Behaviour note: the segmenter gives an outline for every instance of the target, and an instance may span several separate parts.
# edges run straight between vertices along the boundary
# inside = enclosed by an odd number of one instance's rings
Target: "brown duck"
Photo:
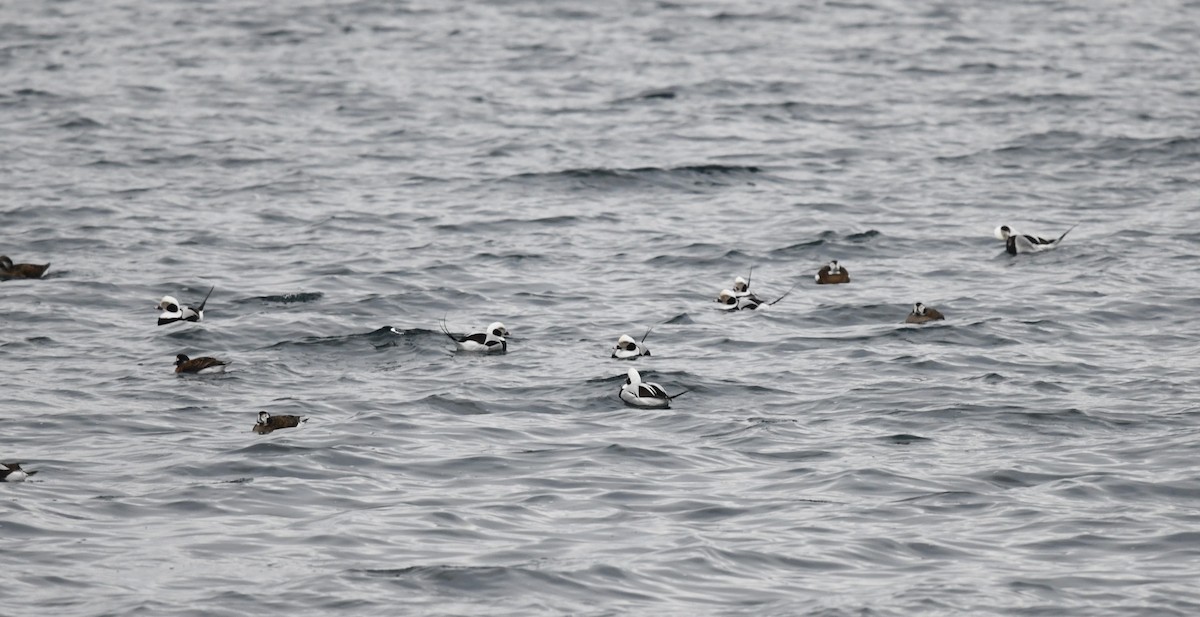
[[[178,354],[175,364],[175,373],[205,373],[224,372],[227,363],[211,357],[202,357],[191,359],[186,354]]]
[[[836,284],[849,283],[850,281],[848,270],[838,264],[837,260],[833,260],[819,270],[815,277],[816,283],[821,284]]]
[[[272,416],[266,411],[260,411],[258,420],[251,431],[261,434],[267,434],[277,429],[295,427],[308,419],[293,415],[284,415]]]
[[[29,264],[14,264],[10,258],[0,254],[0,279],[34,279],[41,278],[50,265],[49,263],[41,265]]]
[[[944,315],[937,310],[932,308],[927,307],[922,303],[918,302],[914,304],[913,311],[907,316],[905,322],[913,324],[921,324],[931,321],[944,320]]]

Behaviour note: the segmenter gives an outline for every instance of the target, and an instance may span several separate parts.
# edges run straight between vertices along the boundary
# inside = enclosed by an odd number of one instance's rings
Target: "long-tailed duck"
[[[202,357],[191,359],[186,354],[177,354],[177,359],[175,363],[175,373],[209,373],[224,372],[226,367],[227,363],[211,357]]]
[[[937,310],[926,306],[921,301],[914,304],[912,312],[906,318],[905,323],[919,324],[931,321],[944,320],[944,315]]]
[[[687,392],[686,390],[674,395],[667,395],[664,389],[659,384],[642,381],[639,372],[631,367],[627,373],[627,378],[620,391],[619,395],[622,401],[631,406],[645,408],[653,408],[662,409],[669,408],[671,401],[675,398]]]
[[[1018,233],[1007,225],[1001,225],[995,229],[994,234],[996,238],[1006,242],[1006,252],[1012,255],[1027,253],[1040,252],[1056,248],[1069,232],[1074,229],[1076,225],[1074,225],[1058,237],[1049,239],[1038,236]]]
[[[41,265],[29,264],[14,264],[10,258],[4,255],[0,255],[0,279],[37,279],[42,277],[51,264],[49,263]]]
[[[253,426],[252,431],[260,434],[266,434],[278,429],[293,427],[297,426],[301,423],[306,422],[307,418],[294,415],[282,415],[272,416],[266,411],[260,411],[258,419],[255,425]]]
[[[29,477],[39,472],[37,471],[27,471],[22,469],[19,463],[0,463],[0,481],[9,482],[24,482]]]
[[[181,321],[198,322],[203,320],[203,313],[205,305],[216,286],[212,286],[198,307],[194,308],[181,305],[177,299],[169,295],[163,297],[158,305],[161,312],[158,318],[157,325],[161,326],[167,324]]]
[[[474,332],[464,335],[455,335],[448,331],[443,321],[442,330],[450,339],[454,341],[458,350],[463,351],[491,353],[501,353],[507,351],[507,343],[505,337],[510,334],[501,322],[494,322],[488,326],[486,330],[481,332]]]
[[[841,284],[850,282],[850,277],[847,269],[839,265],[837,260],[833,260],[821,268],[815,276],[815,280],[817,284]]]
[[[751,268],[747,277],[736,276],[732,290],[734,296],[741,297],[750,297],[756,302],[761,304],[763,301],[749,290],[753,272],[753,268]]]
[[[621,335],[612,353],[612,358],[621,359],[631,359],[643,356],[651,356],[650,351],[642,344],[650,331],[648,330],[640,342],[625,334]]]
[[[721,291],[715,301],[718,303],[718,308],[723,311],[746,310],[755,310],[761,307],[774,305],[791,293],[795,286],[795,284],[778,298],[769,302],[764,301],[760,298],[752,293],[741,295],[734,291],[726,289]]]

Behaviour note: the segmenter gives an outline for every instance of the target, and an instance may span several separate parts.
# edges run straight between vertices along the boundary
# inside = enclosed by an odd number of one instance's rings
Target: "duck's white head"
[[[1009,226],[1005,225],[1001,225],[996,228],[994,232],[995,237],[1000,240],[1005,241],[1011,236],[1013,232]]]
[[[179,312],[180,308],[179,301],[172,296],[167,295],[161,299],[158,305],[158,309],[172,313]]]
[[[740,276],[736,276],[733,288],[733,292],[744,292],[748,290],[748,281],[744,278]]]
[[[628,335],[624,334],[619,337],[617,345],[618,348],[631,351],[635,349],[637,345],[636,341]]]
[[[840,267],[837,260],[831,260],[828,265],[830,274],[838,274],[840,271]]]
[[[260,411],[258,419],[257,424],[261,425],[265,425],[270,418],[270,414],[266,411]]]
[[[627,373],[626,385],[636,388],[640,385],[641,381],[640,375],[638,371],[634,368],[630,368]]]
[[[916,302],[913,307],[913,314],[915,315],[922,316],[926,314],[926,308],[924,304],[920,302]]]
[[[722,290],[719,295],[716,301],[722,305],[733,306],[737,306],[737,298],[733,291],[727,290]]]
[[[504,337],[509,335],[509,332],[501,322],[494,322],[489,325],[487,329],[489,334],[496,337]]]

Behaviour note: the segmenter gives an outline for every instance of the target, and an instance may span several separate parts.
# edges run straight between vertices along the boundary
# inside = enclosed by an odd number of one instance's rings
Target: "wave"
[[[763,181],[778,180],[762,167],[752,165],[699,164],[673,167],[606,168],[584,168],[547,172],[529,172],[506,177],[502,181],[537,186],[541,185],[556,186],[563,184],[583,185],[591,189],[619,190],[624,189],[654,187],[693,191],[703,188],[729,186]]]

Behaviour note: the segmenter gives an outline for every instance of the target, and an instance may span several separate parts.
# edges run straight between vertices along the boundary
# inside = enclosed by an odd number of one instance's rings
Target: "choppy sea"
[[[1186,616],[1200,614],[1200,318],[1200,3],[1099,1],[491,1],[9,0],[0,4],[0,252],[19,262],[52,264],[44,280],[0,282],[0,459],[39,472],[23,484],[0,483],[0,615],[23,616],[461,615]],[[616,396],[629,366],[681,396],[668,411],[626,408]],[[457,354],[440,329],[465,331],[501,320],[512,333],[505,356]],[[1053,237],[1078,224],[1057,251],[1010,257],[991,233],[998,224]],[[719,312],[712,299],[753,267],[752,290],[779,303],[759,312]],[[203,323],[156,327],[156,303],[167,293],[194,304],[214,285]],[[171,371],[178,352],[230,361],[224,375],[179,377]],[[648,331],[652,356],[625,363],[608,357],[617,336]],[[302,426],[260,436],[250,431],[259,410],[308,417]],[[832,258],[852,272],[850,285],[815,286],[812,274]],[[921,327],[902,323],[915,301],[941,309],[947,320]]]

